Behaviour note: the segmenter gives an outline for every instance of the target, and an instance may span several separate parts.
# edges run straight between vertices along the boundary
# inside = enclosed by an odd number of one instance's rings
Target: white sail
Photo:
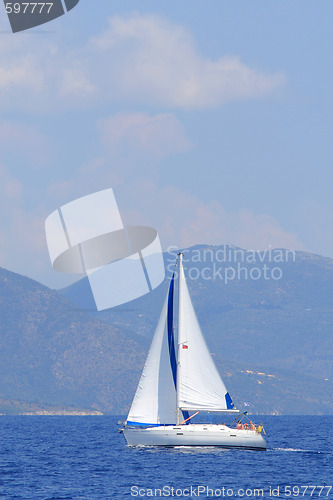
[[[182,256],[180,253],[179,274],[179,313],[178,342],[177,407],[183,410],[193,410],[214,411],[233,410],[233,405],[231,399],[213,361],[209,352],[201,331],[190,297],[186,282],[182,265]]]
[[[174,424],[175,420],[176,398],[176,363],[173,330],[173,302],[174,278],[172,278],[167,296],[163,306],[159,320],[148,355],[127,420],[127,425],[141,425],[145,426]]]

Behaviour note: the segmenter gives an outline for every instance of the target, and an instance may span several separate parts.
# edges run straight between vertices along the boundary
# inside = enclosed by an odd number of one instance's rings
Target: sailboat
[[[129,446],[217,446],[229,448],[266,449],[265,439],[257,429],[253,430],[228,426],[224,424],[200,423],[192,423],[191,419],[200,412],[234,413],[238,413],[209,352],[200,328],[191,300],[185,278],[181,252],[178,256],[178,331],[176,337],[174,329],[174,297],[175,271],[173,274],[167,294],[147,358],[130,410],[122,431]]]

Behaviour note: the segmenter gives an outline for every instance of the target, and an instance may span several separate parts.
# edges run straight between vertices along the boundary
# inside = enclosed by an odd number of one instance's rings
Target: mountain
[[[257,253],[223,245],[219,246],[197,246],[184,250],[184,265],[190,291],[197,314],[214,359],[237,406],[253,413],[306,414],[333,413],[332,360],[333,356],[332,335],[333,318],[332,297],[333,260],[304,252],[293,253],[280,249]],[[175,253],[166,253],[164,257],[167,271],[165,282],[151,293],[127,304],[99,312],[95,310],[93,299],[86,278],[58,292],[49,289],[32,280],[5,270],[0,270],[0,375],[1,379],[0,412],[8,412],[8,401],[18,401],[14,409],[33,404],[39,409],[42,405],[125,414],[131,402],[161,308],[175,260]]]
[[[57,293],[30,279],[0,268],[0,399],[0,413],[20,412],[27,401],[39,409],[43,406],[67,407],[114,412],[124,412],[127,408],[130,397],[135,388],[135,382],[144,359],[145,351],[140,338],[131,333],[91,318],[89,314],[74,307],[72,303]],[[16,404],[10,405],[8,401],[16,400]]]

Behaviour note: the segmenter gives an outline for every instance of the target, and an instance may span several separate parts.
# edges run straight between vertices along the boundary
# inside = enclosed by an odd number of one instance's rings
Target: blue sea
[[[121,417],[104,416],[1,416],[0,421],[1,430],[0,453],[0,499],[49,500],[86,499],[93,500],[135,498],[284,498],[333,498],[333,463],[333,416],[265,416],[254,419],[263,422],[267,435],[268,451],[229,450],[216,448],[128,448],[123,435],[118,433],[117,422]]]

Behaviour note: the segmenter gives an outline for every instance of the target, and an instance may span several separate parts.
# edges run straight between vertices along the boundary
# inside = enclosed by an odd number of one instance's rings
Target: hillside
[[[333,393],[332,374],[333,344],[331,340],[333,321],[332,294],[333,260],[302,252],[278,262],[273,259],[272,254],[257,254],[246,262],[246,255],[240,252],[235,256],[233,247],[214,247],[200,246],[185,250],[185,272],[193,278],[188,280],[191,295],[208,344],[237,406],[255,413],[302,413],[306,414],[333,413]],[[45,407],[68,408],[86,411],[95,410],[112,413],[125,413],[132,399],[164,297],[175,255],[165,254],[168,275],[164,283],[151,293],[132,302],[103,312],[94,312],[94,304],[85,279],[58,293],[27,278],[0,268],[0,413],[21,412],[20,408],[33,408],[37,411]],[[226,268],[234,267],[235,279],[226,279]],[[271,269],[278,268],[273,278],[266,268],[266,280],[263,269],[264,264]],[[246,280],[244,270],[237,280],[238,264],[249,272]],[[223,251],[229,257],[228,261],[222,261]],[[262,276],[256,280],[258,273],[254,268],[261,270]],[[227,276],[233,275],[229,268]]]
[[[128,397],[126,388],[134,389],[133,379],[137,378],[138,372],[137,365],[142,364],[144,357],[144,349],[131,333],[98,321],[76,308],[65,298],[32,280],[8,271],[0,269],[0,377],[1,381],[0,398],[8,402],[0,402],[0,412],[8,412],[9,404],[8,400],[18,400],[18,404],[9,412],[14,412],[15,407],[24,408],[23,402],[29,402],[39,408],[40,404],[87,409],[122,412],[127,408],[125,401]]]

